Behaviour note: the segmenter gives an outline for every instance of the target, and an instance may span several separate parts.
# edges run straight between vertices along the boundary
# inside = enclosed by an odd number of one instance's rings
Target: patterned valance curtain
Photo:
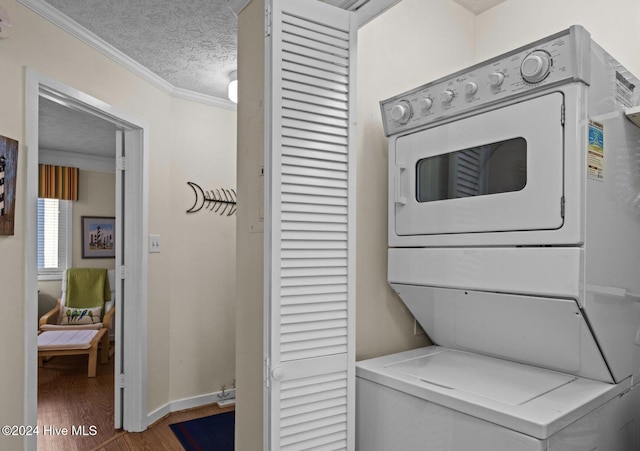
[[[38,197],[43,198],[51,198],[63,200],[69,200],[78,201],[78,185],[79,169],[67,167],[48,165],[39,165],[39,188]]]

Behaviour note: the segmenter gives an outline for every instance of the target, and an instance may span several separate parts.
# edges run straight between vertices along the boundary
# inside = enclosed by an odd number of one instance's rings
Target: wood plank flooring
[[[113,429],[114,370],[112,357],[106,365],[98,365],[96,378],[87,378],[87,356],[67,356],[53,358],[38,370],[38,423],[40,427],[40,433],[38,437],[38,451],[88,451],[92,450],[119,451],[137,451],[141,450],[158,451],[182,451],[182,447],[170,428],[169,424],[234,410],[234,406],[219,408],[216,404],[173,413],[160,420],[141,433],[130,433]],[[69,435],[55,435],[51,427],[68,429]],[[84,426],[85,435],[71,435],[72,428],[80,429]],[[51,433],[45,435],[43,432],[45,425]]]

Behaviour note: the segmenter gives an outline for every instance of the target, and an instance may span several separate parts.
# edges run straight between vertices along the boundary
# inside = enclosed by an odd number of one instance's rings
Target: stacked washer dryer
[[[436,345],[357,363],[357,448],[364,451],[444,450],[449,451],[581,450],[640,451],[640,318],[640,129],[636,122],[640,97],[640,82],[591,39],[585,28],[575,27],[381,102],[385,131],[389,139],[389,232],[388,281]]]

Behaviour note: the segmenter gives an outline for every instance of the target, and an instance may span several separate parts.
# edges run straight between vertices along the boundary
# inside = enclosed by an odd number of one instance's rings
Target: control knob
[[[396,122],[402,124],[406,124],[410,118],[412,112],[410,103],[407,101],[402,101],[397,104],[391,109],[391,118]]]
[[[451,90],[447,89],[447,90],[441,92],[440,97],[441,102],[444,103],[449,103],[453,100],[454,96],[454,92]]]
[[[476,83],[474,82],[469,82],[465,84],[465,94],[469,96],[474,95],[477,91],[478,87]]]
[[[421,111],[425,111],[425,112],[431,109],[433,104],[433,101],[431,97],[427,97],[420,99],[418,102],[418,107],[419,107]]]
[[[501,86],[504,81],[505,76],[504,73],[500,72],[494,72],[489,75],[489,81],[491,86],[496,87],[497,87]]]
[[[529,83],[537,83],[543,80],[549,74],[552,61],[550,56],[546,51],[537,50],[528,54],[523,60],[520,68],[521,74],[524,80]]]

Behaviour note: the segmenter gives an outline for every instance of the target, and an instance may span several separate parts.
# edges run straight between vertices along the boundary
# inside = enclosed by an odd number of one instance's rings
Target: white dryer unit
[[[598,45],[581,26],[574,27],[381,102],[385,131],[389,138],[389,241],[388,280],[436,346],[357,363],[357,444],[361,451],[447,450],[640,450],[640,337],[640,128],[630,120],[640,104],[640,82]]]

